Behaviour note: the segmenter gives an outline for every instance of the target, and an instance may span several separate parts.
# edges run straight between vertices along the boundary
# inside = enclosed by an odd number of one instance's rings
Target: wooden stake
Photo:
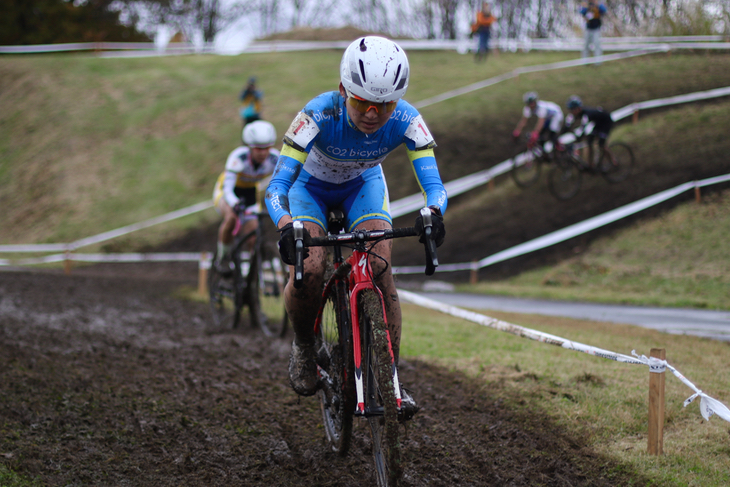
[[[695,192],[695,200],[697,204],[700,204],[701,202],[701,191],[699,186],[695,186],[694,190]]]
[[[205,251],[201,253],[201,257],[199,263],[199,270],[198,293],[202,296],[206,296],[208,293],[207,281],[208,279],[208,270],[211,264],[210,261],[209,253]]]
[[[70,252],[66,250],[65,254],[64,267],[64,271],[66,275],[70,275],[71,273],[72,266],[72,262],[70,259]]]
[[[665,414],[665,366],[657,370],[650,369],[649,394],[648,446],[648,453],[651,455],[663,455],[663,429]],[[652,348],[649,356],[665,360],[665,349],[659,349]]]
[[[635,124],[638,122],[639,116],[639,111],[637,110],[633,112],[632,121],[633,124]]]
[[[493,191],[495,187],[494,179],[493,178],[488,181],[488,191]]]
[[[470,273],[470,284],[473,285],[477,283],[478,281],[478,270],[477,261],[472,261],[472,265]]]

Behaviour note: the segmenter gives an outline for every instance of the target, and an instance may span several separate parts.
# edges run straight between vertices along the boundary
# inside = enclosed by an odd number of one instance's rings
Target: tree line
[[[149,41],[159,25],[166,25],[181,33],[188,39],[199,39],[207,43],[212,42],[217,34],[244,18],[255,37],[262,37],[299,27],[325,28],[352,25],[362,30],[377,32],[396,37],[455,39],[465,36],[483,0],[32,0],[0,0],[2,11],[0,23],[0,44],[31,44],[88,41]],[[604,19],[604,32],[608,35],[622,36],[637,35],[730,34],[730,0],[603,0],[609,10]],[[584,23],[577,12],[583,2],[578,0],[494,0],[490,4],[498,19],[493,28],[495,37],[520,39],[573,37],[581,32]]]

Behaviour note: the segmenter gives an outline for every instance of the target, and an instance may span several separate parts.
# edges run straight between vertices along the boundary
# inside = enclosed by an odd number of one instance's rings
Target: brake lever
[[[294,281],[293,285],[297,289],[301,288],[303,284],[303,271],[304,249],[304,229],[302,221],[295,220],[293,224],[295,244],[295,264]]]
[[[420,208],[420,214],[423,221],[425,241],[424,245],[426,256],[426,265],[425,274],[429,276],[433,275],[438,264],[439,266],[435,241],[431,238],[432,232],[432,214],[429,208]]]

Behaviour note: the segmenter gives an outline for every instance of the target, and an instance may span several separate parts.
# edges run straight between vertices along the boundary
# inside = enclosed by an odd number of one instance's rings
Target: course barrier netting
[[[648,366],[651,373],[664,373],[667,368],[682,382],[695,392],[683,402],[685,408],[698,397],[700,398],[700,411],[704,419],[709,421],[713,413],[726,421],[730,422],[730,410],[722,402],[709,396],[697,387],[680,372],[664,360],[637,354],[634,349],[631,356],[602,349],[510,323],[424,297],[412,292],[399,289],[398,293],[401,300],[429,309],[433,310],[500,331],[505,332],[521,337],[610,360],[623,363]]]

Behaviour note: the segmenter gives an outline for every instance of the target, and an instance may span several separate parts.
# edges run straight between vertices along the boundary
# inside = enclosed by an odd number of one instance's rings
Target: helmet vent
[[[365,70],[364,65],[362,60],[359,60],[359,66],[361,74],[362,82],[366,83],[367,81],[365,74]]]
[[[367,47],[365,43],[365,38],[362,38],[361,42],[360,43],[359,48],[361,52],[365,52],[367,49]]]
[[[395,76],[395,80],[396,82],[398,81],[402,66],[399,63]]]

